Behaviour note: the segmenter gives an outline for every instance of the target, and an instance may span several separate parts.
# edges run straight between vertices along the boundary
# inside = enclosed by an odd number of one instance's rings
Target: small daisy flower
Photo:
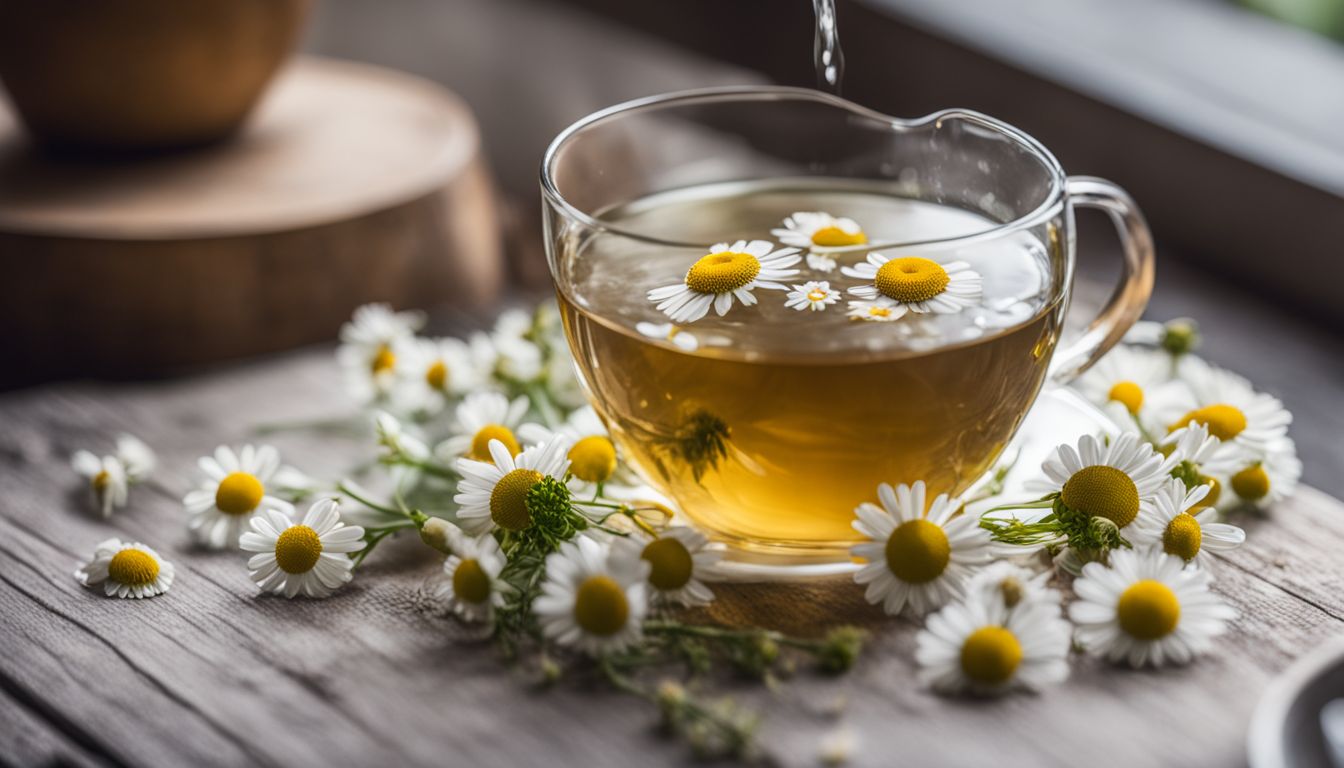
[[[838,290],[831,289],[828,281],[810,281],[800,285],[793,285],[794,289],[787,294],[786,306],[799,311],[807,310],[821,311],[840,300],[841,295]]]
[[[1039,486],[1052,493],[1058,493],[1060,502],[1069,509],[1086,514],[1089,518],[1102,518],[1109,521],[1124,535],[1128,528],[1139,516],[1141,509],[1152,501],[1167,479],[1174,462],[1154,450],[1131,433],[1125,433],[1105,444],[1092,435],[1085,435],[1079,439],[1076,449],[1068,444],[1060,444],[1041,466],[1047,479]]]
[[[704,582],[713,579],[716,565],[723,558],[723,551],[713,547],[705,535],[687,526],[674,526],[661,531],[656,539],[649,541],[631,537],[616,539],[611,546],[633,550],[632,554],[649,563],[647,582],[651,598],[664,604],[691,607],[707,605],[714,600],[714,594]]]
[[[897,616],[907,605],[915,615],[922,615],[962,596],[974,569],[987,563],[990,558],[990,533],[979,526],[974,515],[957,514],[961,504],[944,494],[937,496],[925,513],[926,491],[922,480],[911,486],[901,484],[894,489],[885,482],[877,488],[881,507],[865,502],[856,508],[853,528],[869,540],[851,548],[852,555],[868,561],[853,577],[858,584],[866,585],[865,598],[873,605],[881,602],[886,613]]]
[[[338,362],[345,373],[347,387],[353,397],[362,402],[378,400],[388,395],[396,379],[398,358],[396,349],[410,338],[424,323],[423,314],[416,312],[394,312],[387,304],[368,304],[356,309],[351,320],[344,325],[340,332],[341,345],[337,352]]]
[[[465,458],[456,461],[462,477],[453,500],[459,505],[458,518],[463,530],[472,535],[480,535],[501,528],[510,531],[524,530],[531,525],[533,515],[527,504],[529,492],[547,476],[562,482],[569,467],[567,456],[570,446],[562,436],[545,443],[532,446],[514,456],[499,439],[491,439],[487,448],[492,460],[483,462]]]
[[[292,598],[300,594],[310,598],[324,598],[352,579],[353,560],[347,555],[365,548],[363,527],[342,524],[336,498],[324,498],[315,502],[298,523],[279,511],[268,510],[252,519],[251,530],[241,535],[239,545],[245,551],[256,553],[248,561],[249,576],[263,591]]]
[[[493,392],[478,392],[467,396],[456,408],[452,435],[437,446],[436,453],[446,461],[465,456],[476,461],[491,461],[489,445],[493,441],[499,441],[505,446],[509,454],[515,456],[521,451],[521,445],[515,433],[529,407],[529,399],[523,395],[511,401],[502,394]]]
[[[477,537],[467,537],[457,527],[448,527],[447,539],[453,554],[447,556],[443,567],[447,580],[438,592],[439,596],[448,600],[455,614],[466,622],[489,621],[495,609],[503,605],[508,586],[498,578],[507,560],[492,534],[487,533]]]
[[[838,218],[824,212],[797,212],[784,219],[783,227],[771,230],[771,234],[783,244],[809,250],[806,262],[811,269],[828,272],[836,267],[836,260],[827,254],[810,252],[814,247],[831,248],[867,244],[867,236],[857,222],[849,218]]]
[[[848,292],[857,298],[870,301],[883,297],[898,301],[910,311],[917,313],[949,314],[959,312],[978,303],[981,299],[983,279],[966,262],[956,261],[944,264],[922,257],[900,257],[893,259],[879,253],[869,253],[866,261],[853,267],[842,267],[842,274],[857,279],[872,281],[871,284],[848,288]]]
[[[87,479],[93,503],[100,511],[103,517],[110,517],[114,509],[123,507],[127,504],[129,492],[129,482],[125,465],[117,456],[111,455],[100,457],[86,450],[79,450],[72,456],[71,465],[76,473]]]
[[[198,542],[212,549],[218,549],[235,546],[254,514],[269,511],[292,515],[294,510],[291,504],[268,492],[268,487],[280,466],[280,456],[269,444],[257,447],[247,444],[236,453],[228,446],[218,446],[213,455],[198,459],[198,466],[206,476],[198,490],[188,493],[184,498],[188,528]]]
[[[430,339],[417,337],[403,341],[398,350],[398,366],[404,374],[393,391],[393,398],[401,412],[435,413],[442,409],[446,403],[478,387],[481,383],[473,362],[472,354],[467,344],[459,339],[449,338]]]
[[[75,578],[84,586],[103,585],[105,595],[111,597],[140,599],[159,595],[168,591],[175,577],[174,566],[160,557],[153,549],[138,543],[125,543],[116,538],[110,538],[97,545],[92,559],[75,571]]]
[[[385,411],[376,411],[374,421],[375,433],[378,444],[388,457],[404,457],[421,461],[428,459],[431,452],[423,440],[411,433],[399,419]]]
[[[1145,406],[1151,407],[1153,392],[1170,380],[1171,360],[1164,352],[1123,345],[1114,348],[1089,370],[1080,376],[1074,386],[1088,399],[1098,406],[1107,409],[1108,414],[1123,416],[1114,420],[1123,428],[1135,428]]]
[[[1170,478],[1150,504],[1151,513],[1141,516],[1134,526],[1134,544],[1155,546],[1185,562],[1207,567],[1209,560],[1208,552],[1227,551],[1242,545],[1246,533],[1239,527],[1217,522],[1218,514],[1212,507],[1204,505],[1211,486],[1201,485],[1189,490],[1180,479]]]
[[[906,305],[884,296],[871,301],[851,301],[847,302],[849,309],[846,315],[852,319],[877,322],[889,322],[898,320],[907,314],[908,310]]]
[[[642,335],[649,338],[668,341],[684,351],[695,351],[699,346],[699,342],[695,335],[670,323],[654,323],[642,321],[636,324],[636,330]]]
[[[534,444],[547,442],[557,435],[564,437],[571,445],[567,457],[570,463],[570,471],[577,480],[585,484],[593,485],[606,483],[616,472],[618,465],[616,448],[604,423],[591,406],[585,406],[570,414],[565,423],[553,430],[536,423],[522,424],[518,430],[518,435],[527,443]]]
[[[1207,486],[1208,491],[1202,502],[1203,506],[1216,507],[1222,496],[1223,478],[1242,462],[1243,451],[1234,445],[1225,443],[1210,434],[1207,426],[1192,421],[1188,426],[1180,428],[1166,436],[1162,445],[1162,451],[1168,454],[1171,461],[1175,462],[1171,474],[1183,481],[1188,488]]]
[[[1083,566],[1081,577],[1072,584],[1078,599],[1069,606],[1069,617],[1077,625],[1076,640],[1090,653],[1115,662],[1125,661],[1132,667],[1184,664],[1211,647],[1213,638],[1225,632],[1226,622],[1236,617],[1235,611],[1209,590],[1209,571],[1185,568],[1184,560],[1153,547],[1142,550],[1116,550],[1110,554],[1110,567],[1094,561]]]
[[[645,584],[650,565],[627,548],[607,548],[585,535],[562,543],[560,550],[547,556],[541,594],[532,605],[546,637],[564,646],[572,647],[593,656],[619,651],[639,642],[642,637],[642,622],[647,611]]]
[[[798,275],[798,269],[786,269],[799,261],[798,248],[784,248],[772,251],[772,243],[762,240],[740,240],[733,243],[719,243],[711,247],[708,254],[691,266],[681,283],[648,291],[648,298],[675,323],[690,323],[702,319],[712,307],[719,316],[725,315],[733,305],[735,299],[746,307],[758,303],[753,291],[758,288],[788,291],[787,287],[779,282]]]
[[[967,589],[967,596],[992,602],[996,600],[1009,610],[1036,604],[1060,605],[1062,598],[1060,591],[1047,586],[1052,573],[1049,569],[1038,573],[1005,560],[998,560],[980,571],[969,583]]]
[[[1197,358],[1187,358],[1180,367],[1180,377],[1188,386],[1190,396],[1168,406],[1159,414],[1166,429],[1174,432],[1193,421],[1206,426],[1211,434],[1226,443],[1231,443],[1249,453],[1262,451],[1272,443],[1286,435],[1292,416],[1278,399],[1270,395],[1256,392],[1248,381],[1239,375],[1217,368]]]
[[[1228,500],[1256,507],[1262,507],[1274,504],[1292,495],[1302,474],[1302,464],[1296,453],[1295,445],[1291,439],[1285,437],[1271,442],[1261,453],[1229,472],[1227,486],[1232,492]]]
[[[1015,689],[1037,690],[1063,681],[1070,674],[1067,659],[1071,644],[1071,627],[1061,616],[1058,604],[1036,602],[1009,609],[1000,601],[973,592],[967,599],[949,604],[928,618],[924,629],[918,633],[916,654],[921,682],[942,693],[1000,694]]]
[[[122,433],[117,439],[115,455],[121,462],[128,482],[132,484],[142,482],[149,477],[157,466],[157,458],[152,449],[142,441],[132,435]]]

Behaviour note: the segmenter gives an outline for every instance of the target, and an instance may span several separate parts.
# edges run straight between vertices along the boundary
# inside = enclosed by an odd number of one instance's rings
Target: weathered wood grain
[[[472,642],[425,592],[437,572],[437,558],[409,536],[372,556],[350,588],[323,602],[257,596],[239,554],[200,552],[187,540],[179,498],[195,480],[193,459],[218,443],[252,438],[256,425],[280,421],[327,420],[350,413],[328,350],[313,350],[187,380],[121,387],[70,385],[4,396],[0,406],[0,701],[0,754],[20,765],[63,759],[76,764],[197,765],[627,765],[679,763],[687,752],[657,737],[651,709],[579,679],[540,691],[525,671],[502,667],[491,646]],[[941,699],[917,688],[913,679],[914,624],[883,619],[844,580],[807,587],[807,601],[829,603],[876,629],[872,650],[849,677],[835,680],[803,672],[774,690],[728,680],[716,685],[765,712],[764,741],[780,765],[814,765],[820,738],[838,726],[856,734],[855,765],[1145,765],[1224,766],[1241,764],[1246,723],[1259,692],[1290,661],[1344,629],[1344,601],[1334,556],[1344,535],[1344,505],[1309,489],[1265,519],[1251,521],[1249,544],[1220,564],[1217,588],[1243,613],[1220,653],[1185,669],[1136,673],[1080,661],[1069,684],[1046,694],[985,703]],[[105,448],[122,429],[140,435],[160,452],[162,465],[152,484],[133,489],[132,504],[107,522],[90,513],[66,460],[76,447]],[[76,584],[70,573],[96,542],[112,534],[146,542],[177,564],[179,578],[168,596],[139,602],[109,600]],[[315,475],[333,478],[370,455],[368,441],[357,435],[295,431],[273,435],[286,460]],[[780,585],[723,588],[722,616],[752,608],[756,618],[770,619],[769,605],[798,605],[802,591]],[[781,608],[777,623],[798,624]]]

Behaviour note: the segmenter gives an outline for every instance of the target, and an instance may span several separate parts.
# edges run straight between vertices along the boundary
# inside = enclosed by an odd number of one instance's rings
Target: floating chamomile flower
[[[567,457],[570,463],[570,471],[577,480],[587,484],[602,484],[611,479],[618,467],[616,448],[604,423],[591,406],[585,406],[570,414],[565,423],[553,430],[536,423],[522,424],[518,430],[518,435],[527,443],[534,444],[549,441],[556,435],[562,435],[571,445]]]
[[[498,578],[507,560],[492,534],[487,533],[476,537],[465,536],[457,527],[449,527],[447,537],[452,553],[446,558],[443,568],[447,579],[438,592],[439,596],[448,600],[454,612],[465,621],[489,621],[495,609],[503,605],[508,586]]]
[[[522,418],[529,408],[529,399],[523,395],[511,401],[502,394],[493,392],[478,392],[467,396],[456,408],[452,436],[437,446],[436,453],[446,461],[465,456],[474,460],[487,462],[491,460],[490,441],[500,441],[511,455],[517,455],[522,447],[515,433]]]
[[[897,320],[905,316],[908,311],[906,305],[884,296],[870,301],[851,301],[847,302],[849,309],[846,315],[853,319],[877,322],[889,322]]]
[[[97,545],[92,559],[75,571],[75,578],[84,586],[103,585],[105,595],[121,598],[146,598],[165,593],[170,588],[175,576],[174,566],[160,557],[155,550],[138,543],[125,543],[116,538],[110,538]]]
[[[821,311],[840,300],[841,296],[839,291],[831,288],[828,281],[810,281],[803,284],[793,286],[793,290],[787,294],[786,306],[799,311],[807,310]]]
[[[1229,472],[1227,485],[1231,492],[1228,501],[1256,507],[1269,506],[1294,494],[1302,472],[1302,464],[1297,456],[1295,446],[1291,439],[1285,437],[1274,441],[1248,461],[1242,463]]]
[[[1209,590],[1210,576],[1207,570],[1187,569],[1182,558],[1166,554],[1161,548],[1152,547],[1141,550],[1118,550],[1111,553],[1109,567],[1098,562],[1087,563],[1072,587],[1079,599],[1070,605],[1068,614],[1077,627],[1076,638],[1087,652],[1137,668],[1147,664],[1158,668],[1169,662],[1182,665],[1209,648],[1213,638],[1221,634],[1236,612]]]
[[[670,323],[654,323],[643,321],[636,323],[636,330],[642,335],[649,338],[668,341],[684,351],[695,351],[699,346],[699,342],[695,335]]]
[[[1141,516],[1134,525],[1134,544],[1155,546],[1185,562],[1207,567],[1210,552],[1227,551],[1239,546],[1245,541],[1245,532],[1239,527],[1217,522],[1218,514],[1212,507],[1203,505],[1211,486],[1201,485],[1189,490],[1180,479],[1170,478],[1154,498],[1149,512]]]
[[[1064,680],[1069,675],[1070,625],[1061,617],[1058,603],[1042,602],[1025,603],[1009,610],[1001,600],[988,599],[981,593],[973,593],[964,600],[951,603],[929,617],[917,637],[916,660],[920,666],[919,677],[922,683],[944,693],[1000,694],[1015,689],[1037,690]]]
[[[691,607],[706,605],[714,600],[714,594],[704,582],[713,579],[716,565],[723,557],[723,550],[713,547],[705,535],[686,526],[675,526],[660,531],[658,537],[650,541],[634,537],[616,539],[611,546],[634,550],[633,555],[647,561],[650,567],[647,577],[648,588],[653,599],[664,604]]]
[[[214,549],[236,546],[239,537],[255,514],[272,510],[286,515],[294,513],[292,505],[272,494],[268,486],[280,467],[280,456],[274,448],[268,445],[257,447],[247,444],[236,453],[227,446],[218,446],[212,456],[198,458],[198,466],[206,476],[198,490],[188,493],[184,498],[184,505],[188,514],[188,528],[198,542]]]
[[[787,286],[779,282],[798,275],[798,269],[786,269],[799,261],[798,248],[784,248],[774,251],[771,242],[762,240],[740,240],[733,243],[718,243],[690,267],[681,283],[648,291],[648,299],[657,303],[657,309],[665,313],[676,323],[691,323],[703,318],[712,307],[719,316],[725,315],[736,300],[748,307],[758,302],[752,291],[758,288],[788,291]]]
[[[561,545],[560,550],[548,555],[545,566],[546,578],[532,607],[546,637],[563,646],[572,647],[593,656],[619,651],[639,642],[642,637],[642,622],[647,610],[646,585],[650,564],[629,548],[610,548],[582,535]]]
[[[1058,501],[1066,510],[1085,516],[1088,523],[1102,518],[1122,534],[1138,518],[1141,508],[1152,500],[1168,478],[1174,461],[1158,453],[1131,433],[1125,433],[1105,443],[1090,434],[1079,438],[1077,449],[1067,444],[1060,444],[1041,466],[1046,478],[1043,488],[1058,495]]]
[[[427,339],[416,337],[403,342],[398,351],[399,365],[404,374],[393,391],[393,398],[400,412],[413,413],[435,413],[442,409],[446,403],[478,387],[481,382],[473,362],[471,350],[465,342],[452,338]]]
[[[835,259],[823,253],[815,253],[810,250],[815,247],[830,248],[867,244],[867,236],[857,222],[849,218],[838,218],[824,212],[797,212],[784,219],[782,228],[771,229],[771,234],[783,244],[809,250],[806,261],[809,267],[821,271],[831,272],[837,264]]]
[[[75,472],[88,480],[93,503],[100,510],[103,517],[110,517],[114,509],[125,506],[128,500],[129,486],[126,469],[122,461],[114,455],[100,457],[86,450],[79,450],[72,456],[71,465]]]
[[[459,505],[458,514],[459,523],[468,534],[479,535],[501,528],[507,531],[522,531],[532,524],[535,512],[528,504],[530,494],[534,487],[548,477],[562,482],[569,466],[567,455],[571,444],[562,437],[557,437],[548,442],[532,446],[513,456],[508,448],[499,439],[490,439],[488,449],[492,461],[478,461],[462,457],[456,463],[462,477],[453,500]]]
[[[1189,388],[1189,397],[1170,404],[1159,415],[1168,431],[1178,430],[1193,421],[1206,426],[1212,435],[1249,453],[1263,450],[1275,441],[1285,436],[1293,417],[1278,399],[1270,395],[1256,392],[1248,381],[1239,375],[1217,368],[1197,358],[1189,358],[1182,361],[1179,375]]]
[[[1163,352],[1122,345],[1114,348],[1094,366],[1079,377],[1075,385],[1081,393],[1095,404],[1107,409],[1109,415],[1122,417],[1114,420],[1124,429],[1135,429],[1145,406],[1151,407],[1153,392],[1170,380],[1171,366],[1170,357]]]
[[[337,360],[344,371],[348,390],[358,400],[365,402],[381,399],[389,394],[397,378],[398,357],[397,348],[412,337],[424,322],[423,314],[416,312],[394,312],[387,304],[368,304],[356,309],[351,320],[342,327],[340,333],[341,345],[337,352]]]
[[[860,299],[871,301],[883,297],[894,300],[912,312],[923,313],[949,314],[959,312],[978,303],[981,299],[983,279],[966,262],[956,261],[944,264],[922,257],[900,257],[892,259],[879,253],[869,253],[866,261],[853,267],[843,267],[841,271],[846,276],[873,282],[869,284],[849,288],[848,293]]]
[[[256,553],[247,562],[250,577],[263,591],[292,598],[300,594],[310,598],[325,598],[350,580],[353,562],[348,555],[365,547],[363,527],[342,524],[336,498],[324,498],[315,502],[298,523],[280,512],[269,510],[251,520],[251,530],[241,535],[239,545],[245,551]]]
[[[866,586],[865,597],[871,604],[881,603],[888,614],[897,615],[908,605],[914,614],[922,615],[963,595],[974,569],[987,563],[990,558],[990,536],[973,515],[957,514],[962,505],[945,494],[937,496],[925,513],[926,495],[925,484],[921,480],[912,486],[880,484],[878,491],[881,507],[865,502],[856,508],[853,528],[871,541],[855,545],[851,554],[868,562],[854,575],[855,582]]]

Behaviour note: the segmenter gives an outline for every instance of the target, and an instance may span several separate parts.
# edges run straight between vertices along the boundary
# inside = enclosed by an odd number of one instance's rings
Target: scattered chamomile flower
[[[1001,694],[1016,689],[1037,690],[1068,678],[1071,627],[1062,617],[1058,603],[1044,602],[1023,603],[1010,610],[999,598],[987,599],[985,593],[973,592],[966,599],[949,604],[926,620],[924,629],[917,634],[915,659],[920,666],[919,675],[921,682],[939,692],[951,694],[969,692],[985,695]]]
[[[642,640],[642,623],[647,611],[646,582],[650,565],[631,549],[607,547],[586,536],[581,535],[563,543],[558,551],[547,556],[545,568],[546,577],[541,590],[532,607],[546,637],[561,645],[575,648],[592,656],[598,656],[622,650]]]
[[[348,390],[353,397],[362,402],[378,401],[388,395],[397,379],[398,348],[408,341],[424,323],[424,315],[418,312],[394,312],[387,304],[367,304],[356,309],[351,320],[344,325],[340,332],[341,345],[337,352],[337,360],[344,372]]]
[[[446,558],[443,568],[447,579],[438,592],[439,596],[448,600],[455,614],[466,622],[489,621],[495,609],[503,605],[508,586],[498,578],[507,560],[492,534],[487,533],[476,537],[465,536],[457,527],[448,527],[447,539],[452,553]]]
[[[799,311],[809,310],[816,311],[821,311],[840,300],[841,296],[839,291],[831,288],[828,281],[811,281],[798,285],[793,285],[794,289],[787,294],[786,306]]]
[[[1241,545],[1246,539],[1243,529],[1229,524],[1219,523],[1217,510],[1203,504],[1211,486],[1203,485],[1190,489],[1178,478],[1170,478],[1154,498],[1149,512],[1141,516],[1134,525],[1134,546],[1153,546],[1180,558],[1184,562],[1207,568],[1210,559],[1209,552],[1228,551]]]
[[[175,576],[174,566],[160,557],[154,549],[138,543],[125,543],[116,538],[109,538],[96,546],[92,559],[75,571],[75,578],[84,586],[103,585],[105,595],[111,597],[140,599],[163,594],[170,588]]]
[[[218,446],[213,455],[198,459],[198,466],[206,476],[197,490],[188,493],[184,498],[188,528],[198,542],[212,549],[220,549],[235,546],[251,518],[258,513],[273,511],[286,515],[294,513],[292,505],[275,495],[271,483],[280,465],[280,456],[269,444],[258,447],[248,444],[235,453],[229,446]]]
[[[511,455],[517,456],[522,447],[515,433],[529,407],[529,399],[523,395],[511,401],[502,394],[494,392],[478,392],[467,396],[457,407],[451,436],[436,447],[435,451],[441,459],[451,460],[465,456],[476,461],[491,461],[491,454],[489,446],[492,441],[500,441]]]
[[[828,254],[811,252],[814,247],[831,248],[866,244],[867,236],[857,222],[849,218],[838,218],[824,212],[797,212],[784,219],[782,228],[771,229],[771,234],[783,244],[809,250],[806,260],[810,268],[826,272],[833,271],[837,261]]]
[[[708,605],[716,596],[704,582],[715,577],[715,568],[724,555],[722,550],[713,546],[705,535],[687,526],[673,526],[660,531],[657,538],[650,540],[634,537],[619,538],[612,542],[612,547],[630,549],[633,555],[650,563],[647,579],[650,598],[665,605],[692,607]]]
[[[898,615],[908,606],[915,615],[922,615],[962,596],[974,569],[988,563],[990,558],[990,536],[972,515],[958,514],[962,504],[943,494],[934,499],[926,512],[926,489],[922,480],[911,486],[901,484],[894,489],[885,482],[877,488],[881,507],[865,502],[856,508],[853,528],[870,541],[855,545],[851,550],[852,554],[867,561],[853,577],[857,584],[866,585],[865,598],[872,604],[881,603],[887,614]]]
[[[256,553],[248,561],[249,576],[263,591],[292,598],[300,594],[310,598],[326,598],[352,578],[353,561],[348,554],[364,549],[364,528],[341,523],[337,499],[324,498],[314,502],[299,522],[280,512],[269,509],[251,519],[251,530],[242,534],[238,545],[245,551]]]
[[[565,423],[553,430],[536,423],[525,423],[518,428],[518,436],[527,444],[545,443],[557,435],[563,436],[571,445],[567,457],[570,462],[570,471],[575,479],[588,486],[594,486],[606,483],[617,471],[618,465],[616,448],[604,423],[591,406],[585,406],[570,414]]]
[[[1183,360],[1178,375],[1188,385],[1189,397],[1169,404],[1158,415],[1165,429],[1171,433],[1193,421],[1208,427],[1210,433],[1224,442],[1233,444],[1251,454],[1262,451],[1275,441],[1285,436],[1292,417],[1280,400],[1270,395],[1256,392],[1246,379],[1234,373],[1217,368],[1200,359],[1191,357]]]
[[[412,461],[426,461],[430,456],[430,450],[423,440],[410,432],[401,421],[390,413],[380,410],[375,413],[374,426],[378,444],[383,450],[385,459],[408,459]]]
[[[1225,632],[1226,622],[1236,617],[1235,611],[1209,590],[1210,576],[1207,570],[1187,569],[1183,560],[1152,546],[1143,550],[1117,550],[1111,553],[1109,567],[1098,562],[1087,563],[1073,586],[1078,599],[1069,606],[1069,616],[1076,626],[1076,640],[1089,653],[1138,668],[1147,664],[1158,668],[1168,663],[1183,664],[1211,647],[1213,638]]]
[[[869,284],[849,288],[847,292],[859,299],[871,301],[883,297],[894,300],[911,312],[945,314],[957,313],[978,303],[982,296],[983,278],[965,262],[957,261],[941,264],[928,258],[909,256],[892,259],[875,252],[869,254],[866,261],[853,267],[844,267],[840,270],[845,276],[873,282]]]
[[[645,321],[636,323],[636,331],[648,338],[668,341],[684,351],[695,351],[699,346],[699,342],[695,335],[670,323],[653,323]]]
[[[1302,472],[1302,464],[1296,453],[1295,445],[1291,439],[1284,437],[1272,442],[1247,463],[1243,463],[1228,473],[1227,486],[1231,492],[1226,501],[1259,508],[1271,505],[1289,497],[1294,493]]]
[[[1197,422],[1192,422],[1187,426],[1176,430],[1165,437],[1160,449],[1169,456],[1175,464],[1171,470],[1171,476],[1181,479],[1190,490],[1199,486],[1209,486],[1209,491],[1202,504],[1212,507],[1217,505],[1222,496],[1223,481],[1218,477],[1224,477],[1236,467],[1243,450],[1231,444],[1224,443],[1209,433],[1208,427]]]
[[[393,391],[393,401],[401,413],[437,413],[449,402],[478,387],[482,383],[474,365],[471,350],[465,342],[452,338],[439,338],[433,339],[416,337],[402,343],[397,354],[399,367],[403,374]]]
[[[1041,466],[1046,478],[1041,487],[1058,495],[1058,503],[1064,510],[1082,516],[1077,525],[1091,529],[1099,518],[1123,536],[1138,517],[1142,508],[1152,501],[1165,482],[1175,462],[1159,453],[1132,433],[1125,433],[1105,443],[1090,435],[1081,436],[1076,449],[1067,443],[1059,445]],[[1070,539],[1080,533],[1080,529],[1069,532]]]
[[[846,315],[852,319],[877,322],[889,322],[901,319],[908,311],[906,305],[889,298],[882,296],[870,301],[847,301],[849,309]]]
[[[1062,598],[1060,592],[1047,585],[1053,571],[1047,570],[1035,572],[1006,560],[999,560],[992,563],[974,576],[967,586],[968,599],[972,598],[1001,603],[1005,609],[1010,610],[1037,604],[1060,605]]]
[[[100,511],[103,517],[110,517],[114,509],[123,507],[127,504],[129,492],[129,481],[125,466],[119,458],[113,455],[100,457],[86,450],[79,450],[72,456],[71,465],[75,472],[88,480],[91,496],[94,504]]]
[[[797,269],[786,269],[801,260],[797,248],[783,248],[772,251],[773,245],[765,240],[739,241],[732,243],[718,243],[690,267],[681,283],[648,291],[648,298],[675,323],[690,323],[702,319],[712,307],[719,316],[725,315],[736,300],[748,307],[758,302],[752,291],[758,288],[787,291],[787,287],[779,282],[798,275]]]
[[[528,503],[531,490],[546,478],[563,481],[569,466],[567,454],[571,445],[564,437],[557,437],[548,442],[530,447],[514,456],[499,439],[491,439],[487,448],[493,461],[478,461],[463,457],[456,462],[462,478],[453,501],[459,505],[458,520],[463,529],[471,535],[480,535],[501,528],[507,531],[521,531],[532,525],[534,514]]]
[[[150,447],[133,435],[123,433],[117,437],[115,455],[121,462],[128,482],[132,484],[142,482],[148,478],[157,466],[157,456]]]
[[[1115,347],[1091,368],[1077,379],[1075,386],[1084,396],[1098,406],[1104,408],[1122,429],[1136,429],[1145,406],[1152,406],[1152,393],[1170,380],[1171,368],[1170,358],[1163,352],[1131,346],[1120,345]]]

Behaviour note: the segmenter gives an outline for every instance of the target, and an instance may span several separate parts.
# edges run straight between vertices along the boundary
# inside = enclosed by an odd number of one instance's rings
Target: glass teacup
[[[850,525],[855,505],[875,498],[878,483],[927,482],[931,494],[962,492],[993,466],[1047,380],[1067,381],[1105,353],[1141,314],[1151,291],[1154,266],[1150,234],[1129,196],[1106,180],[1067,176],[1043,146],[1014,127],[972,111],[948,110],[915,120],[894,119],[827,94],[803,89],[750,87],[675,93],[630,102],[590,115],[558,135],[541,168],[548,252],[566,331],[591,400],[629,463],[706,533],[748,551],[839,558],[856,537]],[[1070,293],[1075,255],[1073,209],[1100,208],[1113,218],[1126,248],[1122,280],[1110,301],[1079,339],[1057,350]]]

